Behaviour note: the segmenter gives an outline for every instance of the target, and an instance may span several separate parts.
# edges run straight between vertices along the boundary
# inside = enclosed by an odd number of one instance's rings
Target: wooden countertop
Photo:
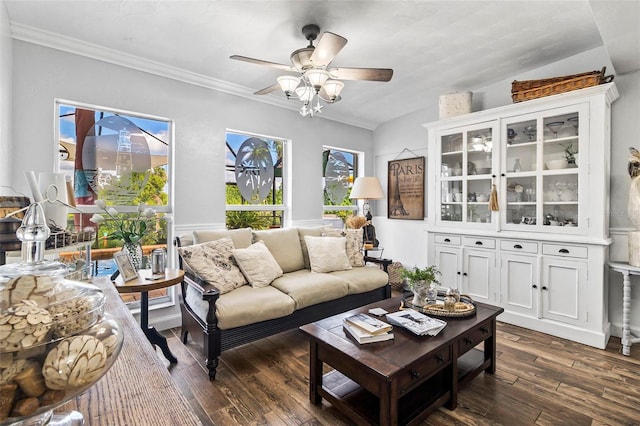
[[[76,410],[83,414],[87,425],[120,425],[153,426],[198,425],[202,424],[179,389],[174,383],[166,367],[145,336],[126,306],[121,300],[116,290],[107,277],[97,277],[92,282],[104,291],[106,298],[106,310],[119,321],[124,333],[124,343],[118,358],[110,369],[96,384],[80,395],[55,410],[57,412]]]

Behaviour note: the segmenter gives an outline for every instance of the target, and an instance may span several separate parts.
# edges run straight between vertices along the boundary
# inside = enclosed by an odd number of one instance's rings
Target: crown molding
[[[11,22],[11,35],[13,39],[31,43],[128,68],[155,75],[248,99],[254,102],[260,102],[295,111],[299,110],[298,105],[285,99],[268,96],[256,97],[252,89],[173,66],[133,55],[103,46],[91,43],[15,22]],[[373,122],[352,120],[335,117],[330,114],[323,113],[324,115],[318,118],[330,120],[370,130],[374,130],[376,126]]]

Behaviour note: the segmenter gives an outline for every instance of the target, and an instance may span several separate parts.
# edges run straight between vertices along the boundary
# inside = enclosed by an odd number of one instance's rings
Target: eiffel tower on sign
[[[392,201],[390,207],[389,216],[405,216],[410,214],[405,210],[400,195],[399,180],[396,176],[394,188],[393,186],[392,190]]]

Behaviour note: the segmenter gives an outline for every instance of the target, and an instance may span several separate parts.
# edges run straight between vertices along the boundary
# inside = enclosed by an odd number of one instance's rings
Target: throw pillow
[[[186,265],[190,269],[197,275],[218,289],[222,295],[247,283],[246,279],[234,261],[232,252],[234,248],[232,240],[228,237],[217,240],[199,244],[178,248],[178,251]]]
[[[346,254],[346,240],[344,237],[332,238],[305,236],[305,241],[308,249],[311,268],[311,272],[328,272],[351,269],[352,267]]]
[[[363,252],[361,251],[363,244],[363,229],[362,228],[358,229],[345,229],[346,247],[346,253],[352,267],[361,267],[365,265]]]
[[[261,240],[245,249],[233,249],[233,255],[241,270],[252,287],[265,287],[271,284],[273,280],[283,275],[283,271],[267,247]]]

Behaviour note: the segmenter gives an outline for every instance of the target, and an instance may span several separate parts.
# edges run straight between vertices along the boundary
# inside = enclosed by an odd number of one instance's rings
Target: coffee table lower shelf
[[[346,414],[358,424],[379,425],[379,417],[380,403],[378,398],[338,371],[334,370],[323,376],[323,385],[319,390],[319,394],[342,412]],[[422,419],[447,402],[450,398],[451,392],[445,389],[445,369],[435,375],[416,388],[409,392],[398,400],[398,424],[409,424],[412,420]]]

